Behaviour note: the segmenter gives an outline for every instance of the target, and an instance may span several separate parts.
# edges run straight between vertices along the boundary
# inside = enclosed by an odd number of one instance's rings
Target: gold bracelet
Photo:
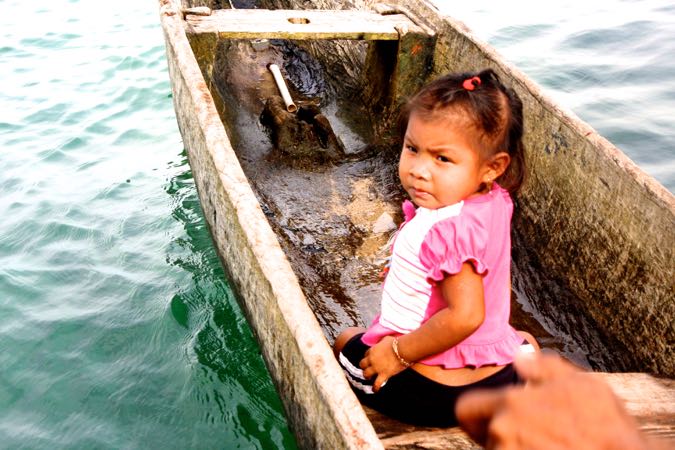
[[[399,361],[405,368],[409,368],[413,363],[407,361],[403,358],[400,355],[398,349],[398,338],[394,338],[392,342],[392,348],[395,355]]]

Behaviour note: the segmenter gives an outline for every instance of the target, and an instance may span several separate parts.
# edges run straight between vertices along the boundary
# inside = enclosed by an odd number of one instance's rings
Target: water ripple
[[[155,5],[127,0],[110,3],[58,0],[38,5],[6,0],[2,6],[26,13],[0,16],[0,67],[3,77],[0,141],[4,150],[0,163],[0,303],[0,365],[0,448],[184,448],[261,447],[260,442],[273,442],[271,448],[295,447],[253,338],[227,284],[204,223],[173,114],[162,38]],[[96,33],[91,33],[92,17],[96,17]]]

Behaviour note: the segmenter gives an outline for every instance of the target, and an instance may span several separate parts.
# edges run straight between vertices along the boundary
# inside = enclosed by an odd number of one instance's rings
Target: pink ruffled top
[[[410,202],[403,203],[406,220],[397,233],[393,246],[391,264],[384,283],[380,312],[362,338],[364,343],[372,346],[388,335],[402,335],[415,330],[435,313],[448,306],[441,294],[439,282],[449,275],[458,273],[463,263],[469,261],[483,277],[485,308],[485,320],[474,333],[455,346],[439,354],[431,356],[419,362],[429,365],[440,365],[446,368],[475,367],[486,365],[503,365],[512,362],[522,339],[509,324],[510,308],[510,224],[514,205],[507,191],[496,184],[490,192],[453,205],[434,210],[419,207],[416,211]]]

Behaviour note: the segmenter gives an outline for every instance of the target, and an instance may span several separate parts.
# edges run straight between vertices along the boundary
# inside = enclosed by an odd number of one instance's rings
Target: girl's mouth
[[[431,194],[424,190],[416,188],[413,187],[411,190],[412,195],[419,198],[425,198],[430,196]]]

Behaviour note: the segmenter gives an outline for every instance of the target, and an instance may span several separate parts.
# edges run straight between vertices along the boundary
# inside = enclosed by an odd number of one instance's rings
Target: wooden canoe
[[[394,119],[397,105],[425,80],[445,72],[491,67],[520,94],[525,106],[528,162],[532,174],[520,196],[514,222],[514,289],[525,313],[519,324],[556,348],[556,332],[576,341],[588,367],[614,372],[646,372],[603,374],[646,430],[673,439],[675,418],[674,300],[675,200],[671,194],[589,126],[545,96],[539,87],[453,19],[440,15],[428,1],[400,0],[387,7],[364,1],[318,0],[312,6],[327,11],[348,10],[331,19],[328,14],[274,12],[245,26],[247,14],[219,11],[220,1],[159,0],[176,114],[206,219],[219,255],[235,286],[300,445],[305,448],[475,448],[475,444],[459,430],[415,429],[361,408],[334,359],[328,342],[344,326],[367,323],[377,305],[377,251],[385,242],[393,221],[400,219],[396,205],[401,199],[395,181]],[[342,162],[299,164],[288,161],[289,155],[270,157],[270,144],[257,121],[270,85],[259,69],[268,63],[260,54],[244,54],[252,38],[293,38],[295,51],[270,53],[278,62],[300,50],[305,64],[323,69],[327,115],[349,152]],[[290,11],[306,5],[299,0],[260,1],[258,7]],[[301,25],[321,23],[324,17],[328,22],[311,30]],[[369,17],[375,11],[386,19]],[[376,138],[378,145],[362,145]],[[534,320],[527,311],[538,311]]]

